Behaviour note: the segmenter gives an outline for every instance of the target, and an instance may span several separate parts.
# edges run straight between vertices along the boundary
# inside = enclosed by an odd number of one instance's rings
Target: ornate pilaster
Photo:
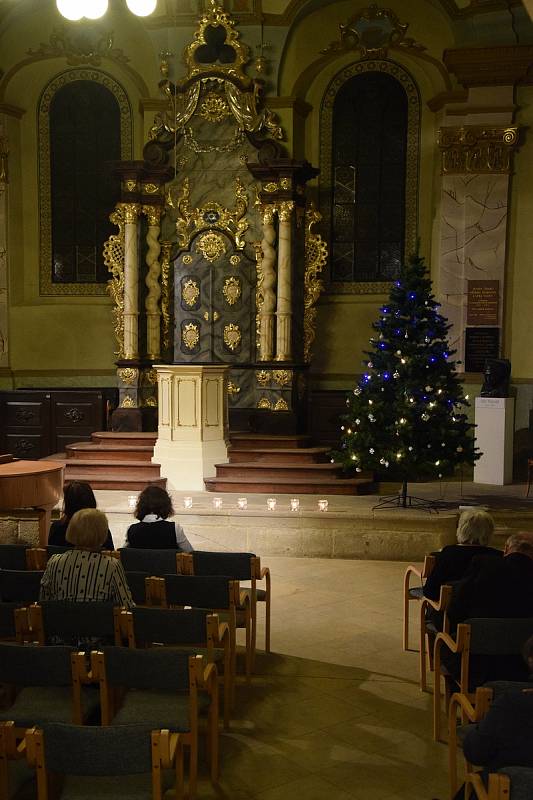
[[[275,361],[286,361],[291,359],[292,355],[292,249],[291,223],[294,206],[294,201],[283,201],[278,206],[279,227],[278,236],[278,270],[277,293],[277,306],[276,317],[277,321],[276,352]]]
[[[274,207],[270,205],[263,208],[262,216],[263,237],[261,243],[257,265],[258,274],[257,293],[259,353],[259,361],[271,361],[274,353],[274,315],[276,308],[276,294],[275,290],[276,282],[276,251],[274,246],[276,239],[276,232],[274,226]]]
[[[124,222],[124,349],[124,358],[129,360],[138,358],[138,318],[139,314],[138,307],[139,282],[138,243],[139,234],[138,227],[138,221],[141,208],[138,203],[122,203],[118,206],[123,210]]]
[[[148,247],[146,256],[147,272],[145,280],[148,291],[145,302],[147,326],[146,333],[146,346],[148,358],[152,361],[159,359],[160,355],[160,320],[161,314],[159,306],[159,301],[161,297],[161,287],[160,283],[161,269],[159,258],[161,247],[159,242],[161,207],[154,205],[145,205],[141,208],[148,220],[148,230],[146,239]]]
[[[161,241],[161,258],[160,262],[161,266],[161,329],[163,350],[168,350],[171,346],[170,317],[170,294],[171,290],[170,279],[170,262],[172,243],[168,241]]]
[[[8,290],[7,259],[8,231],[7,226],[8,220],[8,140],[4,133],[4,124],[0,117],[0,369],[7,369],[9,365],[8,334]]]

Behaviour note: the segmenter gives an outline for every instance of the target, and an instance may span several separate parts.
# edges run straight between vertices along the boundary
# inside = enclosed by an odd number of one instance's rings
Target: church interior
[[[63,483],[88,482],[109,522],[116,552],[125,545],[140,493],[146,486],[165,488],[194,551],[254,554],[268,570],[242,578],[249,593],[235,616],[252,606],[250,627],[236,630],[237,670],[229,724],[221,724],[227,684],[220,683],[219,777],[213,775],[214,743],[200,725],[198,779],[182,792],[179,775],[164,796],[132,775],[102,796],[293,800],[442,800],[456,796],[443,713],[433,706],[441,687],[422,675],[434,669],[422,589],[435,553],[455,542],[459,513],[470,508],[491,512],[495,547],[531,528],[530,484],[533,473],[533,354],[529,341],[533,198],[533,0],[389,0],[386,5],[327,0],[0,0],[0,548],[25,544],[30,570],[46,570],[49,521],[60,519]],[[346,475],[341,463],[352,451],[344,415],[372,379],[397,380],[368,361],[387,346],[376,337],[414,253],[427,267],[429,305],[446,331],[468,432],[483,452],[478,462],[456,449],[447,472],[431,450],[432,472],[409,474],[409,509],[384,450]],[[73,776],[63,786],[41,777],[39,739],[12,734],[7,689],[0,694],[0,800],[80,799],[103,791],[104,777]],[[408,353],[434,346],[418,310],[413,321],[397,310],[398,340],[421,337]],[[192,732],[151,744],[182,758],[191,773]],[[0,618],[0,641],[36,643],[31,613],[19,607],[16,635],[4,635]],[[478,800],[523,799],[496,782],[486,790],[474,783]],[[425,402],[435,406],[432,386],[421,384]],[[160,589],[145,589],[155,605],[162,605]],[[392,353],[401,372],[407,350]]]

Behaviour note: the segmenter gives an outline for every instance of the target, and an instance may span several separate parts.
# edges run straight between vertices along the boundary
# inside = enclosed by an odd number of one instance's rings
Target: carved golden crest
[[[121,409],[122,408],[134,408],[136,407],[136,403],[134,399],[134,398],[129,395],[125,395],[120,404]]]
[[[245,243],[243,236],[249,226],[246,216],[248,208],[248,199],[246,189],[238,176],[235,180],[235,206],[233,212],[213,200],[197,208],[191,208],[190,201],[190,187],[189,178],[185,179],[180,193],[175,199],[170,190],[167,195],[167,205],[177,211],[176,226],[178,245],[184,248],[188,247],[193,236],[199,232],[210,229],[218,229],[228,234],[234,242],[238,250],[244,249]]]
[[[138,370],[135,368],[122,368],[117,371],[118,378],[125,384],[128,385],[134,385],[138,377]]]
[[[237,394],[240,393],[241,389],[238,385],[231,381],[229,381],[227,387],[227,393],[232,397]]]
[[[198,343],[200,337],[198,324],[194,323],[186,323],[182,329],[182,340],[184,345],[190,350],[194,349]]]
[[[255,373],[257,383],[262,387],[266,387],[270,379],[270,373],[265,370],[260,370]]]
[[[224,342],[229,349],[233,351],[240,345],[242,337],[241,332],[239,326],[233,323],[230,323],[224,326],[223,337]]]
[[[238,301],[241,296],[242,291],[241,288],[240,280],[233,276],[231,276],[225,279],[223,289],[223,294],[226,301],[231,307]]]
[[[200,289],[198,284],[194,279],[189,279],[182,285],[182,298],[185,303],[188,307],[193,307],[196,303],[200,294]]]
[[[147,384],[152,385],[157,385],[157,371],[155,368],[151,368],[144,373],[144,380]]]
[[[292,370],[274,370],[272,373],[272,377],[273,381],[281,387],[283,387],[291,384],[292,380]]]
[[[267,409],[271,410],[272,409],[272,405],[271,401],[267,398],[265,397],[261,397],[259,401],[258,400],[257,408],[262,409]]]
[[[221,234],[212,231],[202,235],[196,242],[196,251],[201,253],[205,259],[211,263],[215,261],[226,252],[226,245]]]
[[[275,411],[284,411],[288,410],[288,405],[286,401],[282,398],[280,398],[275,404],[273,407],[274,412]]]
[[[193,261],[193,257],[189,254],[187,254],[182,257],[182,263],[186,265],[188,265],[192,263]]]
[[[235,254],[230,257],[230,262],[233,266],[237,266],[240,262],[241,260],[241,256],[236,254]]]
[[[200,106],[199,115],[209,122],[214,123],[220,122],[231,113],[228,105],[225,99],[220,95],[214,92],[209,92],[202,101]]]

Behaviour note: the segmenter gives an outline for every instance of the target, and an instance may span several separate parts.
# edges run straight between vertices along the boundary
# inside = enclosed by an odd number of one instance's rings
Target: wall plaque
[[[483,372],[485,367],[485,362],[487,358],[499,358],[499,328],[495,327],[485,328],[472,327],[465,330],[465,372]]]
[[[467,325],[498,325],[499,295],[499,280],[469,280],[467,283]]]

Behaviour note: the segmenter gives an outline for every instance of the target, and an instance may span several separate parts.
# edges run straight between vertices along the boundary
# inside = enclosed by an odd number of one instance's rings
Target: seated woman
[[[62,600],[82,602],[108,602],[130,609],[134,605],[121,562],[109,555],[100,552],[108,534],[108,521],[105,514],[95,509],[82,509],[73,515],[67,528],[66,540],[72,548],[61,554],[55,555],[50,558],[42,578],[39,600]]]
[[[140,521],[131,525],[128,529],[126,537],[127,546],[134,548],[167,549],[171,548],[186,552],[192,552],[192,547],[179,524],[169,521],[168,518],[174,514],[171,498],[165,490],[157,486],[148,486],[139,494],[135,511],[135,517]]]
[[[424,586],[424,596],[434,600],[439,600],[440,586],[461,580],[470,566],[472,559],[477,556],[503,556],[500,550],[487,546],[494,531],[494,522],[491,516],[486,511],[474,509],[462,512],[459,519],[456,536],[457,544],[445,546],[440,552],[436,553],[436,563]]]
[[[96,509],[97,503],[92,488],[88,483],[79,481],[71,481],[64,489],[62,517],[59,520],[52,522],[49,533],[48,544],[59,547],[70,547],[72,546],[66,538],[67,529],[72,516],[78,511],[82,509]],[[111,534],[108,529],[106,538],[102,549],[109,550],[114,550],[114,544]]]

